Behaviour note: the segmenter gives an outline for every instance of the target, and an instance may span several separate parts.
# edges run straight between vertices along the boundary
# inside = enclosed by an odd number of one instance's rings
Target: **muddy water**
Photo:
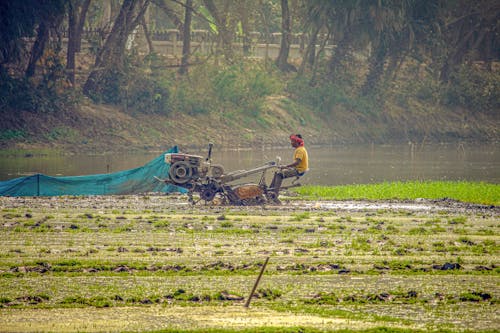
[[[423,180],[458,180],[481,181],[500,183],[500,148],[494,145],[475,146],[466,144],[428,145],[423,147],[408,145],[391,146],[369,145],[318,147],[308,147],[310,162],[310,170],[303,178],[301,182],[305,184],[330,185],[361,183],[371,183],[388,181]],[[140,166],[159,155],[159,151],[146,153],[94,155],[13,157],[0,158],[0,181],[37,173],[56,176],[79,175],[114,172]],[[273,160],[279,155],[284,163],[290,163],[293,148],[243,150],[235,151],[220,151],[215,145],[212,157],[213,163],[222,164],[226,171],[247,170]],[[206,156],[207,149],[199,151],[189,151],[189,153]]]

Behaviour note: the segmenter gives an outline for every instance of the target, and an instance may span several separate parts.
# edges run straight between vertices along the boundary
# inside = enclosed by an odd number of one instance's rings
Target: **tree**
[[[126,45],[130,35],[136,28],[140,22],[149,4],[149,0],[124,0],[119,13],[108,36],[102,48],[97,55],[94,66],[83,88],[83,92],[88,96],[106,101],[115,103],[119,101],[119,95],[120,85],[123,80],[125,71]]]
[[[25,43],[22,37],[32,37],[38,22],[36,5],[38,1],[32,0],[20,1],[13,0],[9,1],[0,1],[0,66],[19,61]]]
[[[288,58],[290,49],[291,39],[291,22],[290,13],[288,5],[288,0],[281,0],[282,19],[281,32],[281,41],[280,48],[278,56],[276,60],[276,64],[279,69],[286,72],[296,70],[294,66],[288,63]]]
[[[48,42],[50,34],[57,34],[62,21],[67,0],[40,1],[30,0],[22,1],[8,0],[0,1],[0,68],[9,63],[19,63],[22,61],[21,57],[26,46],[26,37],[33,37],[36,30],[36,38],[28,54],[29,55],[28,64],[24,72],[25,77],[32,77],[35,73],[36,65],[38,61],[43,55]]]
[[[461,0],[456,2],[449,4],[445,25],[445,39],[446,43],[445,56],[445,60],[441,66],[440,81],[447,82],[450,74],[457,65],[461,64],[465,61],[474,59],[486,61],[489,69],[493,59],[498,59],[499,55],[500,43],[497,37],[500,29],[500,3],[496,0],[491,0],[471,1]]]
[[[404,21],[407,19],[406,14],[407,9],[405,5],[414,1],[412,0],[404,1],[394,0],[396,1],[387,0],[387,1],[375,3],[367,7],[367,11],[363,13],[363,21],[365,26],[362,30],[369,35],[371,53],[368,62],[368,73],[364,83],[360,90],[362,96],[378,92],[379,82],[383,74],[386,60],[391,48],[405,49],[409,46],[402,44],[403,40],[399,37],[404,27]]]
[[[63,21],[67,0],[54,0],[52,1],[42,1],[37,4],[37,16],[38,20],[37,35],[36,39],[31,49],[29,61],[25,73],[25,77],[32,77],[35,73],[37,63],[43,55],[51,35],[57,36],[58,45],[55,49],[56,53],[59,53],[62,42],[62,39],[60,35],[59,29]]]
[[[250,2],[245,0],[238,0],[236,4],[237,6],[237,14],[239,21],[240,29],[238,29],[239,36],[241,37],[243,55],[247,57],[250,53],[251,47],[251,41],[250,30],[251,32],[250,23],[250,18],[252,15],[254,8],[254,2]]]
[[[185,9],[185,17],[183,27],[184,27],[183,32],[183,47],[182,54],[181,65],[179,69],[179,74],[183,75],[187,74],[188,70],[188,65],[190,53],[191,31],[192,9],[193,4],[193,0],[186,0]]]
[[[308,34],[307,44],[299,70],[299,74],[303,74],[306,69],[310,68],[313,72],[311,80],[311,85],[315,84],[314,83],[317,66],[317,59],[322,53],[332,33],[331,28],[330,17],[333,17],[335,13],[331,11],[333,9],[329,2],[319,0],[304,1],[304,9],[305,13],[303,15],[304,29]],[[319,35],[322,30],[327,33],[322,39]],[[321,43],[320,47],[317,51],[317,45],[319,41]]]
[[[336,45],[329,62],[327,72],[326,74],[329,80],[333,82],[343,75],[338,74],[341,74],[344,62],[348,56],[350,56],[356,43],[359,27],[359,18],[361,9],[359,1],[345,0],[340,0],[333,2],[328,2],[326,9],[331,13],[330,20],[331,29],[335,44]]]
[[[235,26],[236,24],[235,20],[231,20],[230,14],[230,6],[233,0],[224,0],[222,4],[222,10],[215,4],[214,0],[203,0],[203,3],[210,14],[213,18],[217,27],[217,32],[218,42],[219,48],[227,61],[232,62],[234,57],[234,53],[232,47],[232,43],[234,35]]]
[[[271,27],[273,24],[273,20],[274,16],[273,13],[275,9],[272,2],[264,0],[259,0],[258,7],[259,7],[258,14],[259,22],[259,26],[263,28],[261,32],[264,36],[265,44],[265,52],[264,59],[266,67],[268,62],[269,56],[269,44],[271,37]]]
[[[183,25],[181,17],[171,6],[169,1],[165,0],[152,0],[153,5],[154,4],[160,9],[164,12],[177,28],[179,31],[183,31]]]
[[[66,67],[68,74],[69,81],[73,84],[75,83],[75,54],[81,50],[81,42],[83,29],[86,17],[91,0],[69,0],[68,11],[68,35],[67,58]]]

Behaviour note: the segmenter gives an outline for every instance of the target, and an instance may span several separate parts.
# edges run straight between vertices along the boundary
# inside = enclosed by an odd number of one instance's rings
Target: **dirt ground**
[[[498,237],[499,207],[476,205],[449,200],[377,201],[304,201],[290,195],[281,197],[282,205],[244,206],[227,206],[200,202],[191,206],[186,195],[149,195],[35,197],[0,197],[0,332],[108,332],[170,330],[205,332],[209,329],[259,329],[265,326],[275,327],[275,332],[282,332],[284,327],[301,327],[332,332],[339,329],[362,330],[378,327],[411,331],[492,332],[500,328],[496,319],[500,307]],[[270,259],[249,310],[243,305],[266,256]]]
[[[168,195],[151,194],[151,195],[90,196],[36,197],[0,197],[0,205],[14,208],[31,206],[51,208],[98,209],[127,209],[142,210],[161,209],[165,210],[172,209],[193,209],[210,211],[231,209],[244,211],[260,209],[265,210],[292,211],[338,211],[357,212],[371,210],[381,210],[394,211],[405,210],[423,213],[432,213],[441,211],[453,214],[460,214],[467,213],[474,214],[487,213],[495,215],[500,215],[500,207],[480,205],[456,201],[448,199],[436,200],[419,199],[415,200],[391,200],[369,201],[356,200],[346,201],[321,200],[311,201],[297,200],[291,197],[281,197],[282,205],[270,204],[259,206],[231,206],[217,204],[216,200],[206,203],[202,201],[193,205],[189,203],[187,196],[178,194]]]

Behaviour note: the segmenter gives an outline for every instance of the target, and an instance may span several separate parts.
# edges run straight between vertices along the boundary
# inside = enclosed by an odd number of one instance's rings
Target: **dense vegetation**
[[[100,2],[90,0],[12,1],[1,3],[0,56],[0,109],[5,119],[0,128],[0,140],[37,141],[36,119],[64,119],[68,128],[77,126],[72,111],[90,97],[93,103],[113,105],[127,113],[160,116],[173,121],[178,113],[195,118],[202,115],[232,119],[257,119],[258,130],[265,131],[277,123],[266,119],[263,111],[270,96],[287,96],[289,105],[285,109],[302,110],[301,122],[307,127],[331,137],[336,135],[329,121],[352,125],[359,132],[358,140],[490,140],[498,140],[497,112],[500,107],[499,41],[497,36],[500,8],[497,0],[473,1],[313,1],[263,0],[259,1],[191,0],[183,2],[164,0],[132,0]],[[183,41],[183,54],[175,66],[171,65],[152,48],[151,32],[177,28]],[[251,38],[251,32],[257,32],[267,44],[275,33],[281,33],[279,55],[275,58],[253,59],[252,48],[257,41]],[[91,64],[79,79],[76,75],[82,65],[74,57],[81,49],[84,29],[96,31],[100,37],[85,37],[92,46],[86,57]],[[191,32],[196,29],[206,29],[212,44],[207,54],[191,48]],[[147,55],[140,52],[138,45],[130,44],[130,34],[139,30],[143,32],[138,36],[149,43]],[[301,39],[301,59],[291,61],[289,54],[292,37]],[[309,116],[320,120],[306,122]],[[69,36],[64,45],[62,35]]]

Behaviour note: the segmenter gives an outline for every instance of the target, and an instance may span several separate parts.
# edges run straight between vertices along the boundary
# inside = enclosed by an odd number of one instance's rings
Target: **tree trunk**
[[[312,67],[312,73],[309,85],[312,86],[316,85],[316,81],[318,69],[318,59],[321,57],[325,50],[326,45],[331,35],[330,31],[329,31],[326,37],[322,40],[319,48],[316,55],[315,54],[315,59],[313,64]]]
[[[244,56],[249,56],[251,49],[251,41],[249,23],[249,19],[250,9],[248,3],[242,0],[239,4],[239,14],[241,22],[242,38],[242,50]]]
[[[258,9],[260,17],[261,16],[263,24],[263,30],[265,41],[265,42],[264,65],[266,69],[268,68],[269,56],[269,46],[271,33],[270,31],[271,21],[270,17],[271,15],[271,11],[268,4],[263,0],[259,0],[258,5],[259,11]]]
[[[224,2],[224,9],[222,14],[218,9],[213,0],[204,0],[203,2],[210,13],[214,19],[218,29],[219,44],[223,54],[225,58],[228,62],[232,61],[234,57],[233,55],[232,44],[233,35],[230,24],[229,24],[227,15],[228,11],[229,2],[227,1]]]
[[[99,52],[95,61],[94,67],[87,80],[83,88],[83,92],[88,96],[96,98],[106,97],[104,99],[110,102],[118,102],[119,96],[103,96],[105,91],[119,90],[120,79],[125,75],[124,71],[125,49],[128,38],[140,22],[149,4],[149,0],[124,0],[121,9],[105,42],[103,47]]]
[[[141,20],[141,25],[143,29],[148,46],[149,54],[155,53],[154,52],[154,47],[146,21],[144,17]]]
[[[173,23],[179,31],[183,31],[183,25],[182,21],[178,16],[177,14],[170,6],[166,1],[167,0],[153,0],[153,3],[161,9],[168,17]]]
[[[31,54],[30,58],[25,74],[26,77],[32,77],[35,73],[36,68],[36,64],[43,54],[45,49],[46,44],[49,38],[49,29],[45,22],[41,22],[38,27],[37,32],[37,37],[33,45],[31,50]]]
[[[316,48],[317,38],[321,27],[318,25],[319,26],[315,26],[310,36],[308,45],[307,45],[300,68],[299,69],[299,73],[302,74],[305,70],[307,68],[313,68],[315,62],[316,52]]]
[[[337,44],[331,58],[329,65],[329,70],[330,82],[334,82],[338,75],[342,66],[343,62],[347,56],[351,52],[352,34],[348,31],[346,31],[343,37]]]
[[[75,83],[75,57],[77,45],[76,46],[77,40],[76,32],[77,22],[77,13],[73,1],[70,1],[68,11],[68,43],[67,50],[66,65],[67,75],[68,79],[73,86]]]
[[[68,10],[68,36],[67,57],[66,66],[68,79],[74,86],[75,80],[75,65],[76,67],[75,57],[76,53],[81,51],[81,38],[86,16],[91,0],[85,0],[81,6],[79,1],[72,0],[68,2],[69,7]]]
[[[81,52],[81,45],[82,35],[85,23],[86,17],[91,1],[92,0],[84,0],[79,12],[78,21],[76,31],[76,39],[76,52]]]
[[[288,4],[288,0],[281,0],[282,18],[281,33],[282,33],[280,49],[279,54],[276,60],[276,64],[279,69],[283,71],[291,71],[296,70],[294,66],[288,63],[288,59],[291,41],[291,21],[289,9]]]
[[[193,0],[186,0],[185,11],[185,18],[183,26],[184,27],[183,32],[183,47],[182,54],[181,65],[179,69],[179,75],[186,75],[188,72],[188,65],[190,53],[191,45],[191,30],[192,10]]]
[[[374,49],[369,61],[369,71],[367,75],[366,80],[361,89],[361,95],[365,96],[370,94],[376,92],[379,85],[380,78],[381,78],[384,72],[384,68],[385,60],[387,52],[385,45],[379,45]]]

